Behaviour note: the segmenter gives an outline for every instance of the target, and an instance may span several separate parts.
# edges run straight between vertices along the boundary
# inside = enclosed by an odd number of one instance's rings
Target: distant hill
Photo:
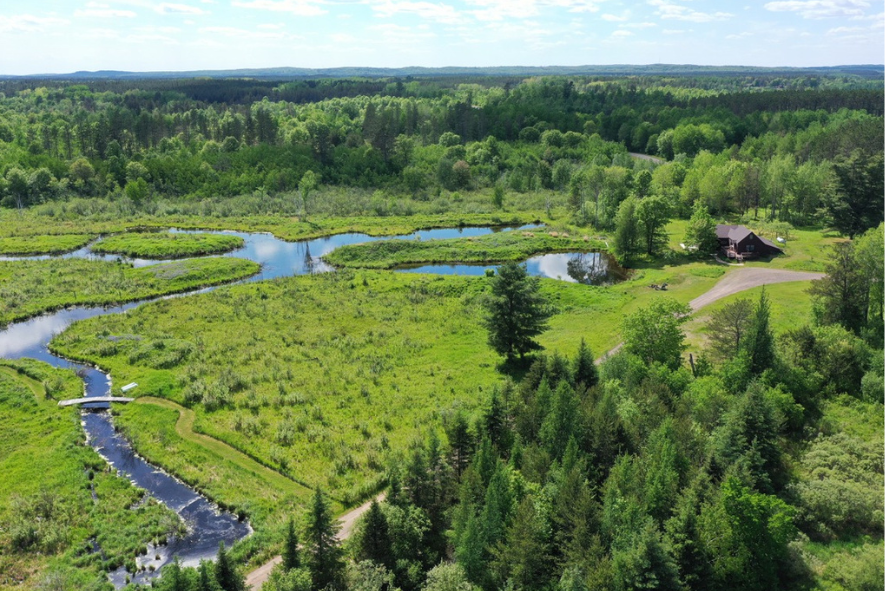
[[[866,78],[884,78],[884,65],[880,64],[797,68],[791,67],[712,66],[669,64],[650,64],[646,65],[599,65],[531,67],[527,66],[475,67],[448,67],[436,68],[414,67],[394,68],[346,67],[318,69],[289,67],[246,69],[150,72],[136,72],[109,70],[93,71],[81,71],[64,74],[38,74],[23,76],[0,75],[0,79],[61,79],[74,80],[123,79],[242,78],[286,79],[324,78],[391,78],[395,77],[496,76],[593,75],[607,76],[654,75],[708,76],[741,75],[851,75]]]

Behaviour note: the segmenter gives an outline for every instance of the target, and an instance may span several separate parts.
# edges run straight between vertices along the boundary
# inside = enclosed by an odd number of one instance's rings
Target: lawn
[[[140,268],[134,268],[124,263],[78,259],[56,259],[32,261],[0,261],[0,327],[10,322],[30,317],[48,311],[75,305],[109,305],[189,290],[204,286],[226,283],[255,274],[260,268],[258,264],[242,259],[216,257],[175,262]]]
[[[225,253],[244,246],[244,240],[237,236],[218,234],[199,233],[195,234],[155,232],[130,232],[114,235],[104,238],[91,247],[94,252],[121,255],[133,258],[158,259],[172,259]]]

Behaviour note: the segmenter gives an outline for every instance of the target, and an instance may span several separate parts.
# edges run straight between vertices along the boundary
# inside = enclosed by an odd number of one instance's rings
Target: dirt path
[[[339,517],[340,530],[337,535],[337,540],[344,541],[350,537],[359,518],[370,508],[372,502],[371,500],[346,513]],[[267,581],[274,567],[282,561],[282,557],[277,555],[263,565],[252,571],[246,576],[246,585],[247,589],[256,591],[260,589],[264,582]],[[374,499],[380,502],[385,498],[385,493],[381,493]]]
[[[819,279],[826,275],[822,273],[805,272],[753,267],[742,267],[729,272],[711,289],[689,302],[689,307],[693,313],[706,306],[718,300],[743,291],[770,284],[799,281],[809,281]],[[619,351],[624,343],[620,343],[595,361],[599,364]]]
[[[661,164],[665,162],[665,160],[657,157],[648,155],[646,154],[629,152],[629,155],[634,158],[639,159],[651,161],[657,164]]]
[[[256,480],[264,485],[273,486],[280,490],[304,495],[308,488],[261,464],[227,444],[210,436],[199,433],[194,430],[194,424],[196,416],[193,410],[181,406],[169,400],[148,396],[136,398],[134,404],[150,404],[178,411],[180,416],[175,425],[176,433],[185,440],[195,443],[212,453],[234,464],[253,476]]]
[[[729,272],[711,289],[688,303],[693,312],[718,300],[736,293],[769,284],[798,281],[809,281],[822,278],[825,274],[753,267],[746,267]]]

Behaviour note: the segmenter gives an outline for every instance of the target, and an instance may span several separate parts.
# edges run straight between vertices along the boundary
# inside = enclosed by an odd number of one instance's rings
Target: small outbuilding
[[[716,231],[721,248],[728,258],[742,260],[748,258],[774,256],[783,253],[782,249],[772,242],[757,235],[746,227],[741,225],[733,225],[717,224]]]

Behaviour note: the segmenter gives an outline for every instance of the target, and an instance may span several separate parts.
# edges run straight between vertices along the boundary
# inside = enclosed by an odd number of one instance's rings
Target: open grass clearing
[[[245,278],[259,271],[259,265],[250,261],[233,258],[214,257],[169,263],[139,268],[120,263],[79,259],[56,259],[32,261],[0,261],[0,326],[48,311],[75,305],[110,305],[190,290],[203,286],[215,285]]]
[[[172,259],[225,253],[244,246],[244,240],[238,236],[202,233],[129,232],[106,237],[91,247],[94,252],[120,255],[132,258],[159,259]]]

